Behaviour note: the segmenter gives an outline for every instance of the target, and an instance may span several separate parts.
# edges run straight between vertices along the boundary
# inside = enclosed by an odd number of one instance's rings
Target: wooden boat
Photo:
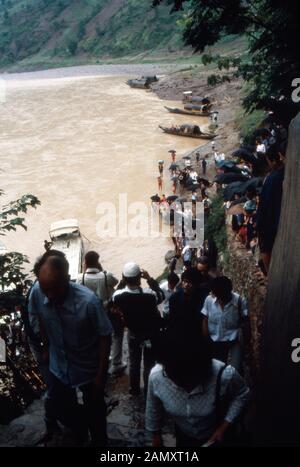
[[[202,110],[202,106],[189,105],[185,105],[183,109],[176,108],[172,108],[165,106],[166,109],[171,113],[189,115],[204,117],[210,117],[211,113],[209,109],[205,111]]]
[[[155,76],[142,76],[141,78],[133,79],[128,80],[127,83],[130,87],[134,88],[143,89],[149,89],[151,84],[158,81],[158,78]]]
[[[145,75],[147,76],[142,76],[141,78],[142,80],[146,80],[149,84],[156,82],[160,81],[159,80],[157,76],[155,75]]]
[[[214,139],[217,135],[214,133],[203,133],[198,125],[189,125],[185,124],[178,127],[170,128],[159,126],[160,130],[161,128],[165,133],[178,136],[192,137],[193,138],[210,140]]]
[[[71,281],[76,281],[79,273],[82,271],[82,263],[84,250],[82,238],[79,227],[78,221],[75,219],[67,219],[69,220],[64,220],[53,223],[50,227],[49,235],[52,243],[51,249],[62,251],[66,256],[69,263],[69,271]]]
[[[133,88],[142,89],[149,89],[150,87],[150,82],[146,79],[132,79],[127,81],[127,85],[128,85]]]
[[[187,103],[192,104],[196,104],[201,105],[210,104],[210,99],[206,97],[196,96],[194,96],[192,91],[185,91],[187,92],[183,92],[183,101],[181,101],[185,104]]]

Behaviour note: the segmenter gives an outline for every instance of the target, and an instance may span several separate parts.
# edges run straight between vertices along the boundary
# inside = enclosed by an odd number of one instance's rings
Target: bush
[[[211,210],[205,228],[205,237],[209,240],[213,240],[218,250],[218,253],[221,254],[226,255],[227,251],[227,237],[225,215],[224,202],[222,196],[218,193],[212,200]]]

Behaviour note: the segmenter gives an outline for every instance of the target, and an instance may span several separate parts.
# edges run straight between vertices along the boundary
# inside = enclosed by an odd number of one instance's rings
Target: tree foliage
[[[288,124],[300,109],[300,105],[292,101],[292,83],[295,78],[300,78],[299,39],[299,23],[300,2],[296,0],[253,0],[249,1],[243,0],[153,0],[154,7],[164,2],[172,4],[172,10],[186,8],[186,21],[184,33],[184,39],[187,44],[192,45],[195,51],[203,52],[206,46],[211,46],[217,43],[224,35],[233,34],[240,35],[245,34],[248,41],[248,53],[241,57],[222,57],[205,54],[203,58],[206,64],[213,61],[217,62],[219,70],[228,70],[234,68],[234,76],[240,76],[251,83],[252,87],[244,101],[244,106],[249,112],[256,108],[260,108],[273,110],[280,115],[283,123]]]
[[[0,312],[4,310],[10,311],[20,299],[23,284],[27,277],[24,271],[24,263],[28,263],[28,260],[26,256],[17,252],[11,252],[0,255]],[[0,206],[0,236],[4,236],[11,231],[16,231],[18,227],[20,227],[26,230],[25,219],[23,215],[26,214],[30,207],[35,208],[41,203],[34,195],[25,195],[17,200],[4,205]],[[4,194],[2,190],[0,190],[0,198]]]

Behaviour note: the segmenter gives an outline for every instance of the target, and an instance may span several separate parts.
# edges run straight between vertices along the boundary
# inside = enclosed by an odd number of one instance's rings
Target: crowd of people
[[[106,425],[106,383],[109,376],[118,377],[128,370],[128,391],[132,397],[145,397],[145,429],[151,433],[153,447],[163,446],[163,414],[167,415],[173,420],[177,446],[207,446],[236,441],[232,430],[241,420],[250,398],[250,391],[243,377],[245,340],[249,339],[249,319],[246,299],[234,291],[230,278],[221,276],[211,258],[211,246],[207,240],[196,248],[189,246],[193,233],[182,231],[180,236],[173,234],[174,254],[163,280],[159,282],[134,262],[128,262],[123,267],[121,279],[102,269],[98,252],[87,251],[84,261],[84,272],[79,275],[76,283],[69,280],[68,261],[63,253],[49,248],[34,266],[36,280],[29,293],[22,315],[29,344],[47,388],[45,402],[46,441],[53,439],[63,426],[68,428],[76,445],[104,446],[108,443]],[[232,218],[232,227],[239,241],[255,253],[258,244],[261,255],[261,269],[267,274],[280,216],[286,140],[284,130],[269,116],[268,127],[258,130],[255,147],[243,146],[228,159],[217,151],[213,142],[211,156],[215,163],[216,179],[210,183],[206,177],[207,157],[196,154],[194,169],[190,157],[186,157],[180,165],[176,163],[176,150],[170,150],[171,164],[169,169],[173,194],[167,197],[162,193],[165,167],[163,161],[158,162],[160,194],[152,196],[152,206],[159,216],[171,219],[177,207],[193,220],[197,220],[194,209],[197,202],[203,202],[206,219],[210,216],[211,202],[207,190],[219,191],[224,198],[224,205]],[[128,363],[124,356],[125,345],[129,352]],[[189,200],[193,207],[184,209],[184,203]],[[81,392],[82,400],[77,399]]]
[[[45,405],[45,419],[49,440],[62,425],[68,427],[77,444],[87,443],[88,435],[92,446],[105,446],[107,442],[106,425],[105,386],[108,374],[121,375],[126,369],[123,353],[126,335],[129,352],[129,383],[128,390],[132,397],[144,396],[146,401],[145,427],[152,435],[153,446],[162,446],[162,412],[167,414],[174,420],[177,446],[187,446],[220,443],[244,409],[249,399],[249,390],[242,377],[240,329],[248,314],[245,300],[233,291],[231,281],[225,277],[214,277],[207,257],[201,257],[187,265],[182,273],[175,273],[174,263],[170,265],[166,279],[159,283],[134,262],[125,263],[120,282],[112,274],[103,270],[97,252],[91,251],[85,255],[84,273],[80,274],[76,283],[69,281],[67,261],[63,253],[49,249],[35,264],[36,281],[29,294],[27,327],[29,342],[47,386]],[[214,396],[227,400],[226,412],[219,416]],[[78,404],[78,392],[82,393],[83,404]],[[142,280],[147,281],[147,287],[142,287]]]
[[[232,228],[238,240],[257,257],[260,268],[264,275],[268,274],[274,244],[279,224],[284,180],[284,167],[287,142],[287,133],[281,125],[276,124],[274,115],[270,114],[266,120],[264,128],[258,129],[254,134],[255,144],[244,145],[233,153],[233,158],[238,159],[234,162],[222,161],[216,163],[218,188],[223,195],[226,203],[227,213],[232,216]]]

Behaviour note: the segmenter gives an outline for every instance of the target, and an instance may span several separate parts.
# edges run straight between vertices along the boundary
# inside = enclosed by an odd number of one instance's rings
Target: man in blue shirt
[[[106,408],[104,400],[104,390],[107,373],[112,327],[97,296],[87,288],[69,281],[67,260],[63,257],[47,252],[39,261],[35,268],[38,280],[31,292],[29,300],[29,318],[33,331],[42,338],[44,350],[44,358],[49,360],[49,370],[53,379],[50,394],[57,419],[70,428],[78,435],[84,435],[86,424],[90,432],[92,445],[97,446],[104,446],[107,440],[106,431]],[[80,408],[77,402],[76,387],[83,392],[84,412],[84,422],[81,416]]]

